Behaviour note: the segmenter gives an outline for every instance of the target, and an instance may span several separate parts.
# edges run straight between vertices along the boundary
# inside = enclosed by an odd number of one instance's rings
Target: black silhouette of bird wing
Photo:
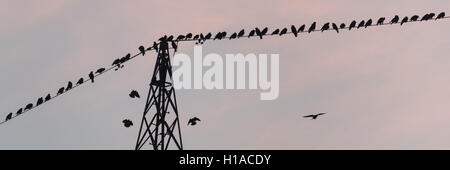
[[[194,121],[201,121],[199,118],[195,117],[191,119]]]
[[[318,114],[316,115],[318,116],[323,115],[327,113],[320,113]]]
[[[313,117],[316,115],[307,115],[302,117],[305,117],[303,118]]]

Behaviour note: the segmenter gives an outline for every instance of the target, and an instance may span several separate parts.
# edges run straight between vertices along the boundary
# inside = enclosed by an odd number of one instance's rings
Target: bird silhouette
[[[206,40],[211,39],[212,35],[213,34],[209,33],[202,39]],[[226,32],[222,32],[222,38],[224,38],[226,36]]]
[[[198,34],[194,36],[193,39],[194,40],[198,40],[200,35]]]
[[[267,33],[268,31],[268,28],[266,26],[261,32],[261,33],[264,37]]]
[[[345,22],[344,24],[343,22],[340,26],[340,29],[344,29],[346,26]]]
[[[357,29],[358,29],[365,26],[365,21],[363,20],[358,24]]]
[[[336,30],[337,33],[339,33],[339,29],[337,25],[335,24],[337,23],[332,23],[332,27],[335,31]]]
[[[177,41],[185,39],[185,35],[179,35],[176,39]]]
[[[156,50],[154,51],[158,51],[158,44],[155,42],[154,42],[152,47],[154,47],[152,48]]]
[[[317,119],[318,117],[318,116],[326,114],[327,113],[317,113],[319,114],[315,114],[304,116],[302,117],[307,118],[311,117],[311,120]]]
[[[310,32],[315,31],[316,27],[316,22],[313,22],[309,28],[308,31],[308,33],[312,33]]]
[[[125,119],[122,121],[125,127],[128,128],[132,126],[133,126],[133,122],[132,121],[128,119]]]
[[[128,54],[120,59],[120,61],[122,64],[126,62],[131,59],[131,55],[129,52]],[[120,67],[125,67],[123,65]]]
[[[297,32],[299,32],[299,33],[304,31],[306,26],[305,24],[304,24],[300,26]]]
[[[171,35],[165,40],[168,41],[172,41],[174,37],[175,36]]]
[[[94,83],[94,74],[92,70],[89,74],[89,77],[92,83]]]
[[[435,13],[429,13],[428,16],[428,20],[433,19],[435,15]]]
[[[18,115],[22,114],[23,110],[21,107],[16,113],[16,115]]]
[[[81,78],[77,81],[76,85],[80,85],[84,83],[84,79],[82,78]]]
[[[72,82],[70,81],[69,80],[67,87],[66,86],[66,91],[71,90],[73,86]]]
[[[64,89],[66,88],[62,87],[58,90],[57,95],[60,95],[64,93]]]
[[[256,35],[260,37],[260,39],[263,39],[263,35],[260,29],[259,28],[255,28],[255,31]]]
[[[280,31],[280,29],[277,29],[273,31],[271,35],[278,35]]]
[[[408,16],[405,16],[402,20],[400,24],[400,25],[404,25],[403,24],[408,22],[409,19]]]
[[[399,16],[397,15],[396,14],[392,20],[391,20],[390,24],[395,24],[399,22]]]
[[[12,119],[12,113],[9,113],[6,117],[5,121],[10,121],[8,120]]]
[[[104,68],[99,68],[95,73],[99,74],[103,73],[106,69]]]
[[[366,28],[372,25],[372,21],[373,23],[372,19],[370,19],[366,22],[365,27]]]
[[[240,38],[244,36],[245,35],[245,31],[243,28],[238,34],[238,38]]]
[[[354,20],[353,20],[350,25],[349,28],[350,31],[351,29],[356,27],[357,22]]]
[[[41,105],[43,102],[44,102],[42,97],[38,98],[36,105],[37,106]]]
[[[24,111],[29,110],[33,108],[33,105],[34,104],[30,103],[26,105],[24,109]]]
[[[192,117],[194,118],[189,119],[188,124],[189,125],[193,126],[197,124],[198,121],[202,121],[198,118],[196,117]]]
[[[142,55],[143,56],[144,56],[146,51],[144,46],[141,46],[138,48],[139,50]],[[183,35],[179,35],[182,36],[183,36],[184,39],[184,36]],[[179,38],[181,37],[177,37]]]
[[[377,22],[377,25],[383,25],[386,18],[384,17],[380,17]]]
[[[129,95],[131,98],[140,98],[140,97],[139,93],[135,90],[132,90]]]
[[[120,58],[116,59],[115,59],[112,64],[112,66],[116,66],[115,72],[116,71],[120,68],[121,68],[121,62]]]
[[[230,37],[229,39],[231,39],[229,40],[233,39],[237,38],[237,33],[233,33]]]
[[[418,20],[419,16],[417,15],[415,15],[411,17],[410,20],[410,21],[414,22]]]
[[[291,27],[291,32],[295,35],[293,36],[298,37],[298,34],[297,29],[293,24]]]
[[[217,33],[213,40],[221,39],[221,37],[222,33],[220,32],[218,33]]]
[[[49,101],[51,99],[51,95],[49,93],[45,98],[45,102]]]
[[[420,21],[427,21],[429,18],[429,14],[425,14],[421,19]]]
[[[248,36],[248,38],[249,38],[255,35],[255,30],[254,30],[250,31],[250,32]]]
[[[171,41],[171,44],[174,50],[174,52],[177,52],[178,47],[176,42],[175,41]]]
[[[445,12],[441,12],[440,15],[439,13],[435,20],[441,19],[445,17],[446,13],[445,15]]]
[[[287,33],[287,28],[283,28],[280,33],[279,35],[281,36]]]
[[[192,33],[188,33],[185,38],[185,40],[188,40],[192,38],[193,34]]]

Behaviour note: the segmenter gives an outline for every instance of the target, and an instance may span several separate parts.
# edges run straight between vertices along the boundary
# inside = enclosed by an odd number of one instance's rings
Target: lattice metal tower
[[[160,46],[157,50],[158,54],[153,73],[142,119],[135,149],[138,150],[145,149],[144,146],[152,146],[152,149],[157,150],[177,149],[182,150],[183,148],[181,136],[181,128],[180,128],[175,90],[173,86],[172,75],[172,67],[170,57],[169,45],[167,41],[164,40],[154,47]]]

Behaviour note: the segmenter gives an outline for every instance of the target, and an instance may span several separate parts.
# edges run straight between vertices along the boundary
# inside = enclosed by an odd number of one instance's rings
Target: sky
[[[224,56],[229,53],[280,54],[280,94],[276,101],[260,101],[258,90],[176,90],[182,131],[184,149],[417,149],[450,149],[450,134],[448,130],[450,119],[450,77],[446,73],[450,72],[450,39],[450,21],[446,20],[380,27],[371,27],[363,30],[302,34],[299,39],[289,35],[277,38],[254,39],[208,42],[203,45],[204,53],[216,53]],[[326,0],[245,0],[216,1],[212,0],[169,1],[157,0],[132,0],[128,1],[110,0],[80,1],[58,0],[0,0],[0,50],[2,54],[0,65],[1,94],[0,107],[0,118],[49,93],[54,94],[59,88],[100,67],[108,67],[114,59],[130,52],[137,53],[137,46],[149,45],[163,35],[224,31],[233,32],[267,26],[270,30],[304,24],[308,25],[315,21],[320,25],[326,22],[347,23],[351,21],[382,17],[421,15],[431,12],[449,12],[450,0],[381,0],[377,1],[343,0],[338,1]],[[134,149],[145,100],[131,100],[127,95],[134,88],[144,96],[153,70],[155,53],[131,60],[119,71],[111,71],[98,78],[94,84],[86,84],[0,126],[0,149]],[[179,45],[179,52],[193,56],[194,43],[184,43]],[[328,113],[313,122],[301,116],[319,112]],[[203,120],[196,126],[186,126],[188,119],[195,116]],[[126,118],[133,120],[136,125],[125,129],[121,122]]]

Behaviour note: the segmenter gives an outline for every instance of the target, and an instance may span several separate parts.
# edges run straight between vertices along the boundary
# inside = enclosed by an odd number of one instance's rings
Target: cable
[[[0,125],[7,122],[36,108],[37,107],[47,103],[52,100],[67,93],[68,92],[90,81],[90,79],[85,79],[82,84],[77,84],[74,86],[69,90],[63,92],[63,93],[55,95],[48,100],[39,105],[33,105],[33,107],[29,109],[25,110],[20,114],[15,114],[15,115],[10,118],[12,119],[6,120],[6,119],[0,122]],[[188,39],[172,40],[177,43],[180,42],[189,42],[194,41],[201,42],[205,42],[209,40],[215,41],[210,38],[208,39]],[[222,37],[221,39],[216,39],[219,40],[231,40],[243,38],[259,38],[259,36],[255,35],[253,36],[245,36],[238,38],[230,39],[230,36],[226,37]],[[365,26],[364,27],[364,28],[376,26],[381,26],[390,25],[401,24],[401,22],[397,22],[395,23],[386,23],[378,24],[376,23],[371,25]],[[403,24],[417,22],[436,21],[438,20],[450,18],[450,16],[448,16],[438,19],[431,19],[424,21],[419,21],[421,20],[403,22]],[[95,74],[94,77],[95,78],[106,73],[107,72],[113,69],[118,67],[120,65],[113,65],[104,71],[98,74]],[[142,55],[142,51],[130,57],[131,58],[119,64],[123,64],[137,57],[138,56]],[[266,34],[261,36],[265,37],[270,36],[276,36],[280,34]],[[338,30],[347,30],[351,31],[348,26],[347,26],[343,28],[339,28]],[[155,50],[153,47],[151,47],[147,49],[146,48],[145,52]],[[319,29],[315,29],[310,32],[316,32],[320,31],[323,32],[323,31]],[[293,34],[293,32],[289,31],[282,35],[291,34]],[[307,33],[309,32],[306,31],[301,31],[303,32],[298,32],[298,34]],[[328,30],[323,30],[326,31],[337,31],[333,29],[326,29]],[[357,30],[361,28],[358,28],[354,27],[354,30]],[[162,42],[156,43],[155,41],[156,45],[158,45]],[[170,48],[168,49],[172,49],[174,48]]]

